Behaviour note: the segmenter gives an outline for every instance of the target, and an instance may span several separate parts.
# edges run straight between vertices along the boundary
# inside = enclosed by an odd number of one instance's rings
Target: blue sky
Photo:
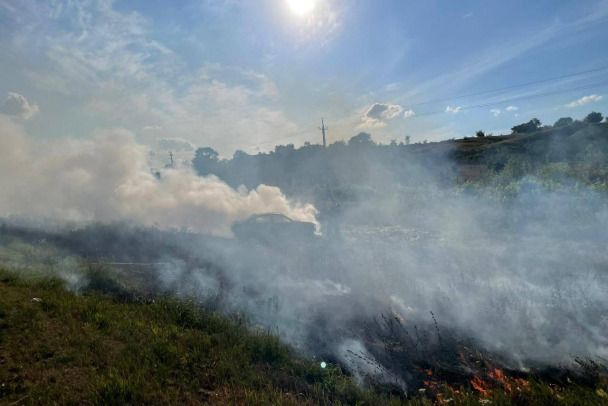
[[[361,131],[370,132],[375,140],[386,143],[410,135],[413,142],[471,136],[479,128],[493,133],[507,132],[511,126],[535,117],[548,124],[563,116],[581,118],[593,109],[608,114],[608,86],[591,88],[539,98],[501,103],[471,110],[463,107],[608,82],[608,69],[510,90],[422,105],[418,103],[489,90],[608,66],[608,0],[513,0],[455,1],[441,0],[222,0],[65,0],[0,0],[0,97],[7,97],[2,111],[22,121],[30,135],[42,139],[67,136],[85,138],[104,128],[125,128],[135,133],[139,141],[155,148],[189,149],[193,146],[211,146],[229,157],[236,148],[252,153],[288,143],[320,142],[320,117],[330,126],[328,141],[345,140]],[[300,7],[310,10],[300,13],[293,11]]]

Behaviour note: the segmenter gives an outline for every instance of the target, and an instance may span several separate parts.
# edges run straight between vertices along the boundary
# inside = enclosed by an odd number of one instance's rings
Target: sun
[[[317,0],[286,0],[289,7],[292,11],[294,13],[301,16],[310,13],[314,8]]]

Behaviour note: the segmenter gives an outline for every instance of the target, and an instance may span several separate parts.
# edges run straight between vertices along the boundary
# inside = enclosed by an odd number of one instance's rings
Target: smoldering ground
[[[195,299],[228,313],[243,312],[255,324],[272,330],[306,354],[343,363],[355,373],[411,387],[417,383],[416,366],[455,359],[458,346],[472,346],[496,355],[503,365],[514,369],[573,363],[573,357],[604,357],[608,356],[607,240],[607,198],[588,189],[577,193],[549,193],[536,189],[506,201],[469,197],[434,189],[419,200],[420,189],[402,190],[387,200],[356,204],[343,212],[343,240],[335,241],[323,239],[307,244],[285,241],[274,245],[122,225],[92,226],[54,233],[52,240],[72,254],[121,262],[156,263],[143,274],[150,293],[168,292]],[[216,178],[200,179],[190,174],[169,171],[169,185],[195,184],[196,190],[172,186],[170,194],[146,170],[142,161],[127,160],[126,168],[106,158],[115,146],[116,142],[96,141],[89,146],[103,157],[77,144],[77,154],[43,159],[36,167],[55,168],[54,177],[33,171],[51,186],[45,189],[46,203],[38,193],[45,186],[28,170],[21,171],[36,154],[6,154],[7,159],[24,159],[19,166],[4,166],[3,190],[3,213],[35,217],[74,214],[77,219],[108,221],[129,218],[145,224],[157,222],[165,226],[195,225],[201,231],[225,229],[232,220],[257,212],[282,212],[293,217],[309,219],[312,207],[293,205],[275,188],[246,193],[231,189]],[[98,162],[83,178],[96,180],[89,183],[81,180],[78,189],[62,178],[79,179],[79,162]],[[212,199],[181,205],[185,197],[219,190]],[[373,205],[385,219],[370,226],[366,213]],[[73,271],[64,278],[77,287]],[[100,181],[100,193],[86,194]],[[401,333],[390,331],[397,326],[390,320],[399,320]],[[141,148],[130,140],[128,150]],[[17,188],[23,182],[32,182],[23,189]],[[156,192],[138,194],[149,187]],[[388,349],[388,338],[397,343]],[[130,200],[131,195],[148,197]],[[24,135],[18,142],[28,142]]]

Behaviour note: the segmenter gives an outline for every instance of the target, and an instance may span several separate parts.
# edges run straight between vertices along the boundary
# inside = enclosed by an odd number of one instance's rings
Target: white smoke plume
[[[234,189],[214,176],[201,178],[187,168],[165,170],[159,180],[152,172],[147,164],[148,148],[136,143],[132,133],[125,130],[98,132],[89,140],[62,139],[51,142],[36,141],[29,138],[21,125],[5,116],[0,117],[0,216],[18,216],[70,221],[110,221],[133,220],[150,225],[179,228],[186,226],[194,231],[207,232],[226,236],[230,235],[230,226],[234,221],[244,219],[253,214],[271,212],[283,214],[296,220],[315,222],[315,208],[311,205],[292,205],[277,187],[260,185],[254,190]]]
[[[314,244],[265,245],[169,234],[165,240],[188,254],[179,256],[174,248],[162,252],[142,234],[140,248],[128,247],[128,255],[144,250],[139,257],[158,261],[158,284],[166,291],[203,300],[215,291],[227,310],[244,311],[255,324],[276,329],[281,337],[313,356],[329,355],[342,362],[356,375],[369,376],[405,387],[407,363],[396,364],[384,355],[376,337],[368,338],[364,325],[385,313],[400,318],[408,329],[428,330],[431,346],[434,327],[428,313],[432,311],[444,340],[453,332],[472,340],[478,348],[500,355],[510,368],[573,364],[573,356],[608,357],[608,279],[606,275],[608,228],[608,199],[591,189],[575,192],[549,192],[537,188],[506,201],[474,198],[436,189],[426,183],[423,188],[414,187],[389,193],[371,193],[341,213],[343,241],[324,240]],[[127,219],[170,227],[189,226],[193,229],[227,235],[230,223],[258,212],[278,212],[300,220],[314,220],[314,207],[292,205],[278,189],[262,185],[251,191],[234,190],[215,177],[200,178],[186,169],[169,169],[157,180],[146,163],[148,149],[136,143],[128,131],[98,133],[89,141],[63,140],[51,143],[29,140],[18,121],[0,118],[0,216],[13,215],[67,219],[112,221]],[[380,167],[370,171],[378,191],[391,191],[391,180]],[[67,263],[60,266],[67,283],[76,290],[81,283]],[[411,175],[424,179],[423,169],[412,166]],[[125,233],[118,228],[111,242]]]

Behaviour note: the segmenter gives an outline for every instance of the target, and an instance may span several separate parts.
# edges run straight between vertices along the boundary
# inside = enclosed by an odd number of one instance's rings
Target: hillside
[[[99,404],[107,405],[130,404],[317,404],[352,404],[363,401],[369,404],[389,403],[377,395],[361,389],[334,364],[323,370],[316,361],[301,359],[269,333],[249,330],[244,322],[237,318],[230,319],[201,310],[196,304],[162,297],[150,302],[122,302],[110,296],[92,292],[84,297],[66,291],[59,280],[47,277],[27,282],[5,268],[0,271],[0,404]]]
[[[427,377],[421,389],[413,388],[405,392],[397,387],[370,381],[363,385],[350,376],[339,362],[329,362],[321,367],[322,360],[305,358],[270,332],[248,322],[245,314],[221,315],[207,308],[203,302],[162,295],[148,296],[130,288],[133,276],[104,265],[82,262],[80,268],[88,283],[77,294],[65,288],[65,280],[57,278],[57,272],[65,272],[67,265],[49,266],[58,251],[44,244],[32,245],[13,238],[0,247],[0,337],[0,405],[90,404],[101,405],[177,404],[322,405],[360,404],[365,405],[495,404],[574,405],[608,405],[608,384],[592,361],[581,361],[582,372],[549,371],[529,373],[502,371],[491,366],[492,361],[479,354],[461,361],[476,372],[473,378],[430,364],[423,372]],[[23,263],[18,269],[9,263]]]
[[[341,142],[330,144],[327,148],[317,145],[306,145],[296,149],[293,145],[277,146],[273,152],[248,155],[238,150],[232,159],[219,159],[217,153],[210,148],[199,148],[192,162],[199,175],[214,174],[234,187],[244,185],[251,189],[261,183],[280,187],[286,194],[308,200],[312,199],[322,208],[326,199],[340,200],[338,196],[318,196],[321,188],[368,187],[378,190],[392,190],[396,188],[434,184],[451,187],[461,185],[469,181],[486,183],[496,176],[500,176],[508,162],[517,162],[523,174],[533,175],[545,166],[560,163],[576,167],[584,166],[587,171],[591,165],[593,173],[588,173],[577,169],[577,177],[587,183],[608,180],[605,171],[608,165],[608,123],[587,123],[576,121],[561,127],[542,127],[532,132],[493,136],[473,137],[438,142],[409,144],[395,143],[384,145],[374,143],[370,134],[362,133],[352,138],[348,144]]]

